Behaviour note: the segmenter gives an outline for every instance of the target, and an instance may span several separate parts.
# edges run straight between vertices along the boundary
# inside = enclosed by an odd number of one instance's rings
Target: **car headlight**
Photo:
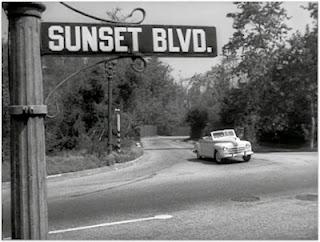
[[[227,147],[223,147],[223,150],[224,152],[227,151]]]
[[[246,149],[251,149],[251,144],[246,144]]]

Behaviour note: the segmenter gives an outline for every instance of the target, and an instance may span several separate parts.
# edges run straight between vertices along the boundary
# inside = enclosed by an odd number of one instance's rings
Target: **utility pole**
[[[35,3],[29,2],[12,2],[3,4],[3,6],[7,13],[9,21],[9,75],[10,105],[9,110],[11,117],[11,190],[11,205],[12,239],[18,239],[31,240],[29,239],[42,240],[47,239],[48,223],[47,209],[46,174],[44,119],[47,112],[47,108],[43,103],[43,84],[40,53],[40,27],[41,13],[45,10],[45,6],[39,2]]]
[[[112,150],[112,82],[114,71],[114,67],[116,63],[113,61],[105,63],[105,72],[107,76],[108,86],[108,154],[111,154]]]

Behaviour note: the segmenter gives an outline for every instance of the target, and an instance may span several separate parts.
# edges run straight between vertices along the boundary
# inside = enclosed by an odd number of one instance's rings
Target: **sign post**
[[[40,24],[41,14],[45,9],[44,5],[39,3],[23,2],[17,2],[13,3],[7,3],[4,7],[7,12],[9,21],[9,69],[10,105],[9,109],[11,116],[11,206],[12,232],[12,239],[21,239],[28,240],[32,239],[43,240],[47,238],[48,225],[46,193],[46,170],[45,149],[44,126],[44,118],[47,112],[47,108],[43,103],[43,85],[40,54]]]

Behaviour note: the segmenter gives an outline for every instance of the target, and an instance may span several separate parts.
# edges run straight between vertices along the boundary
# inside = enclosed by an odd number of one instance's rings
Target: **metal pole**
[[[117,120],[117,152],[120,153],[121,151],[121,132],[120,130],[121,126],[120,113],[120,109],[115,109]]]
[[[16,2],[14,3],[7,3],[3,6],[7,12],[9,21],[9,79],[10,91],[11,137],[11,206],[12,232],[12,239],[23,239],[27,240],[31,239],[42,240],[47,239],[48,223],[47,211],[46,176],[45,144],[44,131],[44,118],[48,109],[43,103],[43,85],[40,52],[40,25],[41,13],[45,10],[45,6],[39,3],[23,2]]]

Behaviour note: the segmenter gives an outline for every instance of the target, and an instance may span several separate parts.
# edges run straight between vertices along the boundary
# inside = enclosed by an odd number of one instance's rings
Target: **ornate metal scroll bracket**
[[[63,2],[60,2],[62,5],[75,12],[89,18],[100,21],[105,22],[111,24],[126,24],[124,25],[133,24],[139,24],[143,22],[146,16],[146,14],[145,10],[141,8],[137,8],[133,9],[131,13],[124,18],[126,19],[131,18],[134,14],[136,12],[141,12],[142,14],[142,19],[136,22],[124,22],[112,20],[100,18],[86,13],[75,8]]]
[[[52,89],[48,95],[45,100],[45,105],[47,105],[49,100],[54,93],[65,83],[75,76],[82,72],[92,68],[101,64],[105,64],[106,65],[108,63],[119,59],[130,58],[134,61],[131,65],[131,67],[137,72],[143,72],[147,66],[147,62],[146,61],[142,56],[138,55],[130,54],[130,55],[114,57],[104,60],[95,63],[79,70],[71,74],[64,79],[60,82]],[[56,114],[53,115],[47,114],[48,119],[49,118],[55,118],[59,113],[59,107],[57,101],[55,102],[56,106]],[[137,63],[138,60],[141,63]]]

